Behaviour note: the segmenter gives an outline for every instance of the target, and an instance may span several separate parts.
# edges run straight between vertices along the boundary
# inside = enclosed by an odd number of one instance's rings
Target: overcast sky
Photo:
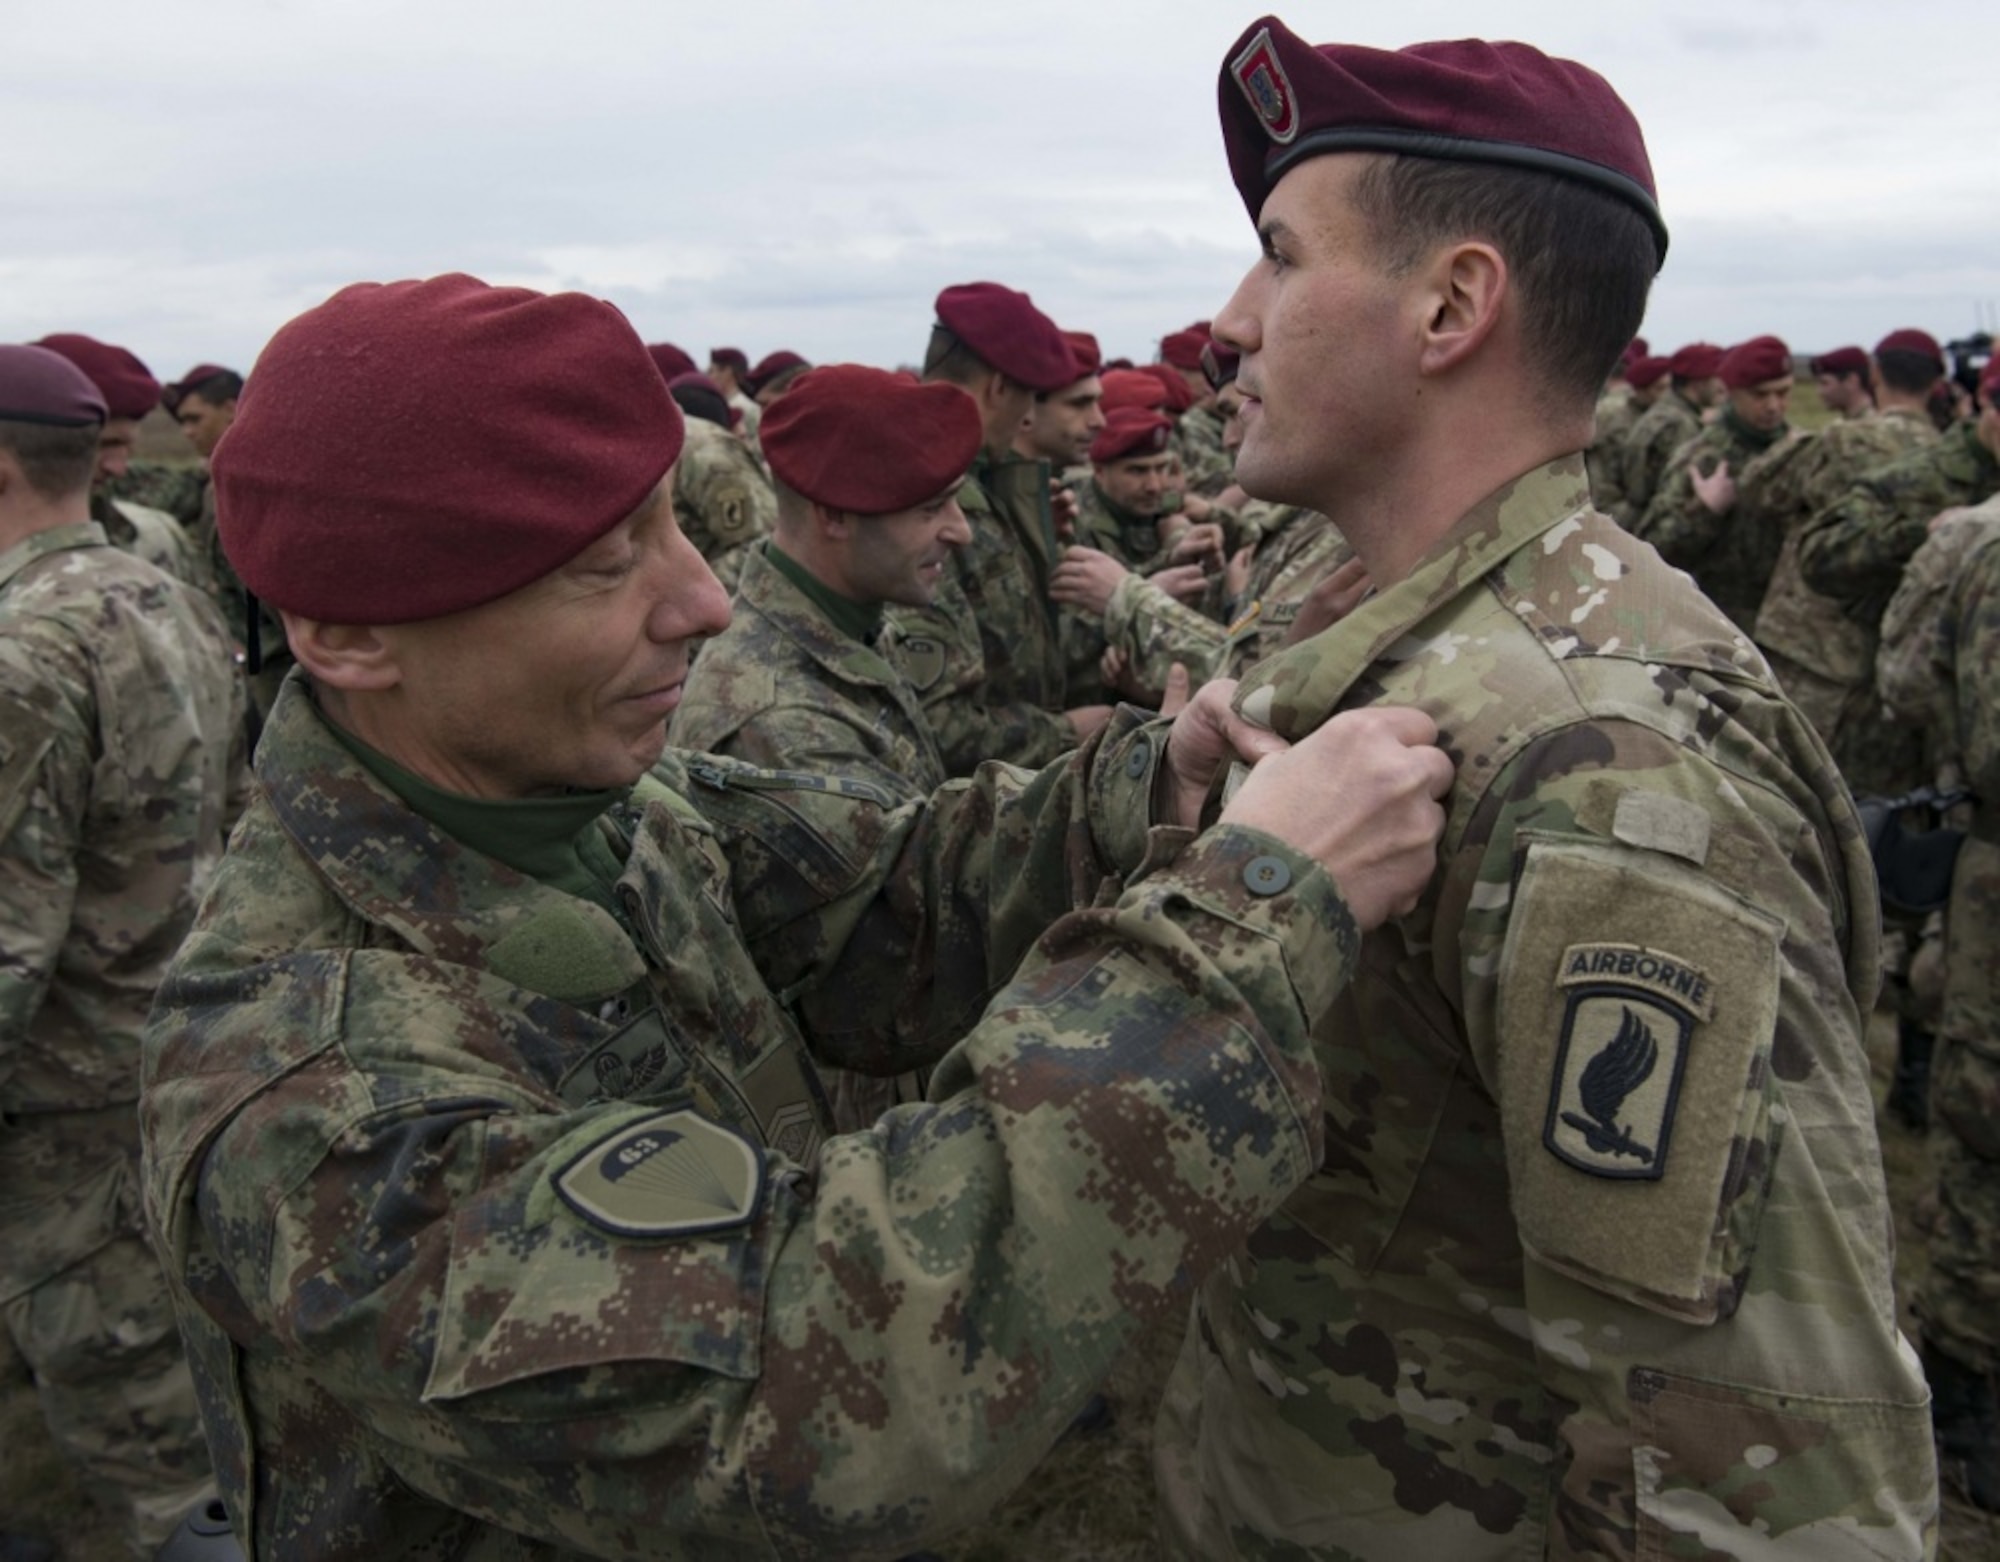
[[[346,283],[465,270],[492,280],[590,291],[619,303],[649,340],[799,351],[817,361],[904,362],[919,355],[939,287],[987,277],[1026,289],[1064,327],[1096,331],[1109,353],[1149,358],[1159,335],[1216,311],[1256,249],[1227,174],[1216,123],[1215,79],[1226,48],[1260,11],[1203,0],[1002,0],[992,2],[691,0],[95,0],[91,5],[12,7],[0,60],[0,340],[78,329],[132,347],[165,380],[204,359],[246,369],[276,326]],[[1657,348],[1775,331],[1808,352],[1918,324],[1945,338],[1994,325],[2000,310],[2000,144],[1994,137],[2000,6],[1989,0],[1673,0],[1669,4],[1424,0],[1368,5],[1315,2],[1279,12],[1303,37],[1390,46],[1463,35],[1518,38],[1593,65],[1621,91],[1644,125],[1674,243],[1646,324]]]

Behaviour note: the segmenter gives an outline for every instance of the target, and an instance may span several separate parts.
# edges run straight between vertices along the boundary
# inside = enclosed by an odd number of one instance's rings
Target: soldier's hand
[[[1210,521],[1202,521],[1184,529],[1171,546],[1169,562],[1174,565],[1193,563],[1209,569],[1212,561],[1218,566],[1222,556],[1224,542],[1221,525]]]
[[[1710,473],[1704,474],[1697,469],[1690,469],[1690,481],[1695,493],[1705,508],[1715,515],[1725,514],[1734,506],[1737,495],[1736,484],[1727,461],[1723,461]]]
[[[1075,733],[1076,741],[1080,744],[1093,736],[1106,725],[1114,708],[1107,703],[1070,709],[1063,713]]]
[[[1240,760],[1249,765],[1289,747],[1278,735],[1241,717],[1230,705],[1237,685],[1234,680],[1222,679],[1206,682],[1177,716],[1171,729],[1163,764],[1162,821],[1195,829],[1217,774],[1226,763]]]
[[[1190,604],[1199,602],[1207,589],[1208,577],[1200,564],[1181,564],[1162,569],[1150,577],[1152,583],[1180,602]]]
[[[1130,572],[1119,561],[1102,551],[1084,546],[1072,546],[1066,550],[1050,577],[1049,596],[1055,602],[1075,607],[1095,617],[1102,617],[1119,583]]]
[[[1453,764],[1436,745],[1437,729],[1430,717],[1412,708],[1384,706],[1339,713],[1295,746],[1257,763],[1222,813],[1222,820],[1262,829],[1318,860],[1333,877],[1363,931],[1412,909],[1433,872],[1446,815],[1439,802],[1452,784]]]
[[[1050,483],[1052,524],[1058,538],[1067,541],[1074,536],[1075,524],[1079,514],[1079,503],[1075,491],[1060,478],[1051,476]]]
[[[1187,668],[1183,663],[1176,661],[1170,665],[1165,686],[1158,708],[1161,715],[1175,718],[1185,709],[1191,698],[1191,677]]]
[[[1283,639],[1286,646],[1300,643],[1344,618],[1365,598],[1372,586],[1365,568],[1358,558],[1348,560],[1316,582],[1302,602],[1298,613]]]

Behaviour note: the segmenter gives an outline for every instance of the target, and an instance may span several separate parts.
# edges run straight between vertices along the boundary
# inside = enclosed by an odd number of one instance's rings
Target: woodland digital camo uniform
[[[1894,1323],[1889,1221],[1860,1030],[1876,989],[1874,883],[1850,803],[1816,738],[1739,635],[1648,548],[1592,510],[1580,455],[1532,471],[1477,505],[1414,573],[1246,679],[1239,708],[1295,737],[1347,706],[1409,702],[1435,716],[1457,765],[1438,875],[1414,914],[1365,939],[1357,978],[1314,1027],[1326,1087],[1327,1151],[1317,1175],[1203,1286],[1157,1434],[1165,1523],[1181,1555],[1196,1557],[1852,1556],[1918,1558],[1937,1514],[1923,1377]]]
[[[1884,413],[1841,421],[1817,432],[1795,431],[1739,475],[1739,500],[1783,527],[1784,542],[1753,631],[1788,696],[1814,724],[1856,795],[1895,795],[1920,783],[1921,745],[1916,729],[1887,720],[1873,691],[1877,626],[1854,617],[1840,602],[1812,589],[1799,572],[1801,534],[1814,515],[1834,504],[1856,479],[1938,439],[1927,417],[1899,408]]]
[[[837,623],[814,590],[800,582],[801,567],[773,556],[768,542],[745,558],[729,628],[703,645],[670,728],[670,741],[682,748],[725,754],[754,765],[835,775],[874,785],[892,805],[928,795],[946,780],[941,758],[916,694],[871,638],[859,637]],[[854,615],[883,624],[879,610],[847,604]]]
[[[776,516],[776,495],[756,456],[737,436],[700,417],[687,417],[685,443],[674,470],[672,500],[678,523],[726,589],[735,592],[746,556],[771,532]]]
[[[1048,462],[1026,458],[981,455],[955,496],[973,532],[971,543],[957,549],[932,606],[891,608],[894,631],[892,658],[918,691],[949,775],[967,776],[988,758],[1037,767],[1076,746],[1075,730],[1064,716],[1069,668],[1058,609],[1048,596],[1049,579],[1060,551],[1050,514]]]
[[[1732,506],[1720,514],[1710,510],[1693,488],[1693,474],[1709,475],[1725,462],[1738,478],[1755,458],[1769,450],[1785,432],[1757,430],[1726,406],[1715,422],[1703,428],[1675,454],[1644,512],[1629,529],[1653,545],[1667,562],[1690,572],[1703,591],[1748,636],[1753,628],[1784,541],[1779,522],[1740,493]]]
[[[137,1176],[141,1030],[156,988],[222,849],[225,805],[241,716],[227,647],[207,599],[109,545],[100,527],[85,522],[41,531],[0,556],[0,1317],[32,1370],[53,1437],[79,1464],[89,1486],[124,1512],[134,1551],[149,1555],[207,1489],[207,1455],[164,1281],[141,1228]]]
[[[1200,839],[1146,825],[1164,731],[1117,714],[1101,741],[1035,777],[999,765],[902,811],[717,759],[667,757],[628,799],[610,793],[588,849],[618,873],[613,910],[527,879],[450,838],[381,785],[322,721],[296,679],[282,695],[259,756],[264,783],[166,987],[149,1038],[147,1204],[170,1260],[227,1499],[257,1558],[822,1556],[867,1547],[887,1556],[971,1518],[1030,1471],[1119,1352],[1302,1179],[1318,1157],[1318,1101],[1306,1030],[1351,968],[1359,940],[1325,872],[1263,833],[1225,826]],[[892,1073],[928,1058],[993,993],[992,1005],[934,1080],[934,1105],[901,1108],[869,1133],[826,1139],[799,1032],[831,1060]],[[1107,874],[1142,875],[1086,912]]]
[[[1624,484],[1622,501],[1617,509],[1606,511],[1622,524],[1631,527],[1646,511],[1660,485],[1677,450],[1702,431],[1702,410],[1671,386],[1640,417],[1628,437],[1618,465]]]

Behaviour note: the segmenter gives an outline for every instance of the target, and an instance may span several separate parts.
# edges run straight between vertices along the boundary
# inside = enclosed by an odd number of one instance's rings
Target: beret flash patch
[[[1231,73],[1272,140],[1282,145],[1292,141],[1299,129],[1295,94],[1275,51],[1267,26],[1259,30],[1247,46],[1230,64]]]

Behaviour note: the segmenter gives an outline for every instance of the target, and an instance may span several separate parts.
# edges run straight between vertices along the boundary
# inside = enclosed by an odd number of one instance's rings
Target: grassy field
[[[1144,1562],[1156,1555],[1151,1522],[1150,1413],[1178,1347],[1179,1326],[1169,1322],[1142,1339],[1106,1387],[1119,1413],[1112,1427],[1066,1440],[1022,1490],[982,1526],[937,1549],[950,1562]],[[43,1435],[31,1390],[11,1355],[0,1369],[0,1516],[68,1535],[67,1562],[123,1562],[113,1532],[90,1508]],[[1924,1262],[1922,1208],[1930,1174],[1924,1141],[1885,1119],[1882,1142],[1899,1235],[1898,1282],[1905,1309]],[[2000,1523],[1947,1495],[1941,1562],[2000,1562]],[[1893,1050],[1893,1023],[1878,1014],[1870,1035],[1879,1091],[1885,1085]]]

